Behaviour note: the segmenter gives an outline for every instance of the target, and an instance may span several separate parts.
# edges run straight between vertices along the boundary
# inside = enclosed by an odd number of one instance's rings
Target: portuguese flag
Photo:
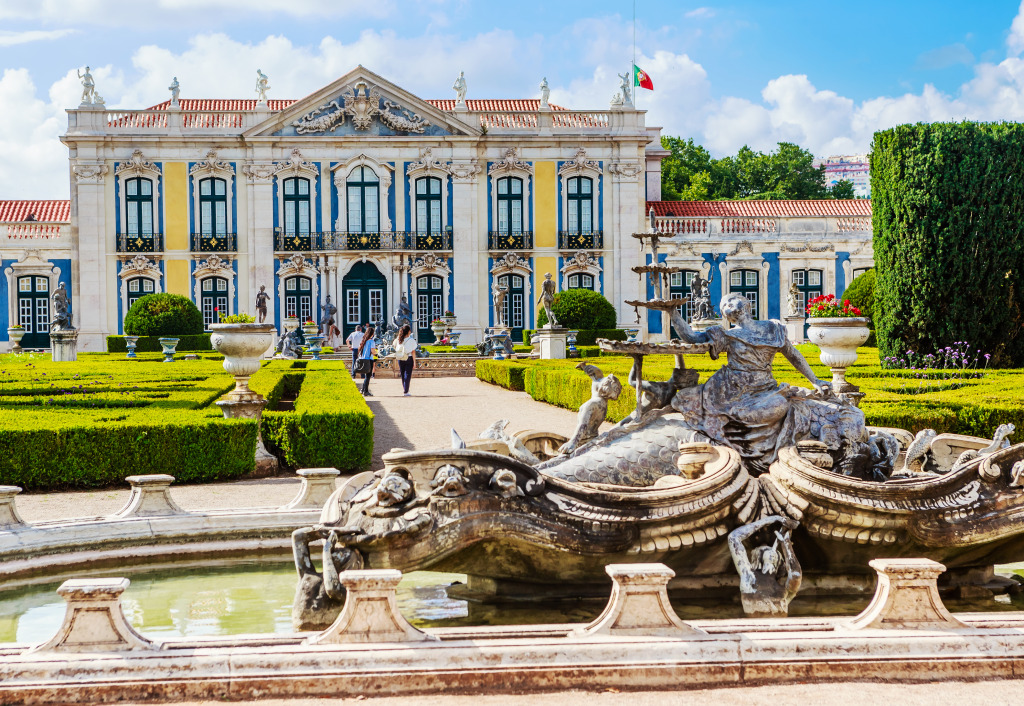
[[[654,89],[653,83],[649,75],[634,64],[633,66],[634,85],[653,91]]]

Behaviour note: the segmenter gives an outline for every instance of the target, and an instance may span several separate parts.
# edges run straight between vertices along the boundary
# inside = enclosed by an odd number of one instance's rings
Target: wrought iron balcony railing
[[[275,233],[275,251],[280,252],[366,251],[443,251],[452,249],[452,233],[449,229],[441,233],[421,233],[400,231],[386,232],[344,232],[340,231],[302,234]]]
[[[154,253],[163,251],[163,239],[162,234],[158,233],[146,234],[133,234],[119,233],[116,238],[116,251],[124,253],[138,252],[139,253]]]
[[[585,232],[575,231],[560,231],[558,241],[560,250],[602,249],[604,247],[603,242],[603,231],[598,230]]]
[[[488,246],[490,251],[517,250],[525,250],[532,249],[534,240],[532,231],[490,231],[488,237]]]
[[[236,233],[230,233],[208,234],[206,233],[191,233],[192,252],[236,252],[237,248],[236,241]]]

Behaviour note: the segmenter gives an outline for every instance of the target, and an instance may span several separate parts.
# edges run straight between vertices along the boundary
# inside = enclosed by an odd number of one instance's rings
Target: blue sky
[[[109,106],[139,108],[166,99],[171,75],[178,75],[184,97],[251,97],[256,67],[271,76],[271,97],[298,99],[361,63],[425,98],[447,97],[458,70],[465,70],[471,97],[533,97],[541,76],[548,77],[554,102],[580,109],[606,107],[617,82],[613,73],[627,69],[633,52],[632,2],[564,1],[520,5],[470,0],[205,0],[0,0],[0,165],[0,198],[57,198],[67,194],[67,154],[57,138],[67,124],[63,111],[78,101],[79,85],[74,70],[89,63]],[[721,155],[744,144],[767,150],[780,140],[794,141],[821,155],[865,151],[874,130],[910,120],[1024,119],[1024,18],[1018,1],[870,0],[855,3],[742,1],[714,3],[637,0],[637,62],[654,78],[656,92],[641,91],[639,106],[649,110],[648,124],[663,126],[665,134],[691,136]]]

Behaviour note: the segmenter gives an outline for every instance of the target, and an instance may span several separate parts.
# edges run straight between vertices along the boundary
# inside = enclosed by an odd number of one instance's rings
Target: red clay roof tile
[[[25,222],[32,215],[32,221],[44,223],[70,223],[70,200],[0,200],[0,222],[5,223]]]
[[[648,213],[652,207],[657,217],[700,218],[773,218],[796,217],[870,217],[872,213],[870,199],[851,199],[847,200],[760,200],[718,201],[647,201]]]

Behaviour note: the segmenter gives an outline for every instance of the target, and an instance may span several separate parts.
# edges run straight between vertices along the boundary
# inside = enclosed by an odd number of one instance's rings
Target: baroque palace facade
[[[648,260],[631,234],[650,228],[647,213],[654,209],[659,229],[671,236],[661,257],[685,269],[671,283],[675,293],[684,293],[694,272],[717,270],[711,292],[742,291],[753,299],[758,316],[777,318],[790,283],[799,280],[803,292],[840,291],[859,268],[870,267],[870,202],[660,203],[660,128],[645,126],[645,114],[617,95],[609,110],[573,111],[539,100],[487,100],[457,99],[422,100],[362,67],[302,100],[172,100],[144,110],[110,110],[92,101],[67,112],[71,201],[0,201],[0,337],[16,322],[27,328],[23,348],[48,347],[49,296],[62,280],[71,292],[80,350],[105,350],[105,335],[123,333],[122,319],[136,298],[163,291],[189,296],[212,324],[219,313],[252,312],[261,285],[271,294],[268,318],[280,328],[283,316],[318,319],[327,296],[337,307],[336,321],[346,337],[355,325],[390,317],[400,299],[407,296],[417,322],[417,339],[431,342],[430,320],[453,310],[465,344],[480,340],[486,327],[494,325],[493,289],[506,286],[504,318],[517,334],[535,325],[540,282],[549,271],[561,290],[582,286],[600,291],[618,308],[620,325],[634,325],[634,314],[622,301],[643,296],[645,286],[630,269]],[[641,325],[655,339],[664,336],[660,317]]]

